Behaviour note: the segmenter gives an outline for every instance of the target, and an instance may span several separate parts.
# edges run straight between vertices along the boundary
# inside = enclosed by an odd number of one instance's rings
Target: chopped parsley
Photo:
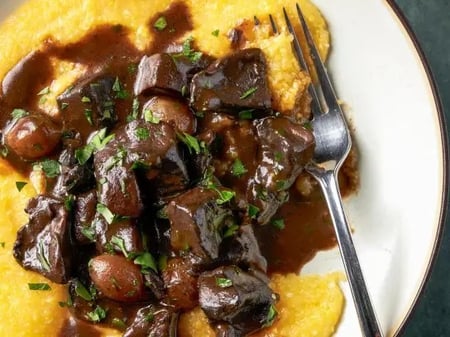
[[[92,311],[87,313],[86,316],[89,320],[95,323],[97,323],[101,321],[106,318],[106,310],[101,307],[98,304],[95,309]]]
[[[110,170],[117,165],[123,165],[123,161],[125,158],[127,154],[126,150],[122,147],[120,147],[115,155],[109,158],[106,164],[106,165],[105,169],[108,171]]]
[[[29,290],[35,290],[46,291],[50,291],[51,289],[50,285],[46,283],[28,283],[28,286]]]
[[[289,182],[286,180],[280,180],[276,182],[276,187],[278,191],[287,190],[285,189],[289,188]]]
[[[138,160],[134,162],[131,167],[132,170],[140,170],[138,169],[148,170],[150,167],[150,165],[142,161]]]
[[[23,188],[27,185],[27,182],[17,181],[16,182],[16,187],[19,192],[21,192]]]
[[[50,92],[50,88],[48,87],[46,87],[40,91],[40,92],[36,95],[41,96],[39,100],[39,103],[43,104],[44,103],[45,103],[47,98],[46,97]]]
[[[276,219],[272,220],[271,224],[276,228],[280,230],[284,229],[285,227],[284,219]]]
[[[134,263],[141,266],[143,270],[143,271],[151,269],[152,270],[156,272],[158,272],[158,270],[156,262],[152,254],[148,252],[139,255],[134,259]]]
[[[128,93],[123,87],[118,77],[117,76],[113,85],[112,89],[115,93],[115,98],[120,99],[127,99],[128,97]]]
[[[127,116],[127,122],[130,122],[136,120],[138,116],[139,110],[139,102],[138,98],[135,97],[133,100],[132,106],[132,110],[131,114]]]
[[[250,120],[254,117],[253,116],[254,109],[250,109],[248,110],[243,110],[239,112],[239,119],[244,120]]]
[[[116,328],[121,329],[123,330],[127,328],[127,326],[123,319],[117,318],[113,318],[112,321],[112,326],[113,324]]]
[[[177,133],[178,138],[184,143],[187,145],[190,154],[191,152],[191,155],[194,151],[197,155],[198,154],[201,152],[201,147],[199,142],[197,138],[188,134],[189,133]]]
[[[87,145],[83,147],[76,150],[75,155],[80,165],[84,165],[90,158],[94,152],[103,149],[115,136],[113,134],[106,136],[107,129],[104,128],[95,133],[95,134],[91,139]]]
[[[50,93],[50,86],[49,88],[48,86],[44,88],[36,95],[41,96],[46,95]]]
[[[248,172],[248,171],[242,162],[239,158],[237,158],[232,165],[231,172],[234,176],[239,177],[240,177],[246,173]]]
[[[167,255],[160,255],[158,261],[158,268],[160,271],[164,271],[167,267],[167,262],[168,258]]]
[[[144,115],[144,120],[147,122],[154,124],[158,124],[160,122],[160,118],[154,116],[154,115],[153,111],[149,109],[145,109],[143,113]]]
[[[264,323],[263,327],[271,327],[274,322],[278,314],[278,313],[274,305],[272,303],[269,308],[269,309],[266,320],[265,325]]]
[[[53,178],[58,176],[61,172],[61,165],[58,161],[46,159],[40,162],[34,164],[34,169],[41,170],[43,171],[45,175],[49,178]]]
[[[216,191],[219,195],[219,197],[220,198],[216,199],[216,203],[220,205],[230,201],[230,200],[234,198],[236,193],[234,191],[230,191],[224,190],[223,191],[216,189]]]
[[[278,151],[274,153],[274,158],[277,163],[279,163],[283,158],[283,153]]]
[[[192,62],[198,62],[202,56],[204,54],[203,53],[198,51],[194,51],[191,46],[194,37],[190,36],[183,42],[182,51],[182,55],[186,57]]]
[[[98,203],[96,207],[97,212],[102,215],[107,222],[109,224],[113,223],[116,217],[115,216],[108,208],[108,207],[103,204],[99,203]]]
[[[260,210],[257,206],[250,204],[248,206],[247,212],[251,219],[252,217],[252,219],[256,218],[260,211]]]
[[[240,99],[244,99],[248,98],[256,92],[258,88],[256,87],[252,87],[254,88],[251,88],[244,92],[240,97]]]
[[[95,230],[96,229],[91,226],[85,226],[81,228],[81,232],[89,241],[94,242],[95,240],[95,234],[96,234]]]
[[[64,203],[65,209],[70,212],[73,208],[75,201],[75,196],[71,194],[70,194],[65,198]]]
[[[1,248],[5,248],[5,244],[7,243],[4,242],[0,242],[0,246]]]
[[[78,280],[76,280],[75,283],[75,293],[80,297],[89,302],[93,300],[93,296],[91,292],[87,290],[87,288]]]
[[[68,108],[69,107],[69,103],[65,102],[62,102],[60,107],[62,111],[63,110],[64,110]]]
[[[220,32],[220,31],[221,30],[217,29],[213,31],[212,30],[211,34],[216,37],[218,37]]]
[[[153,26],[156,30],[160,31],[164,30],[167,26],[167,21],[165,17],[164,16],[160,16],[155,22]]]
[[[93,113],[92,109],[85,109],[84,112],[85,117],[89,124],[92,125],[93,125]]]
[[[89,97],[85,96],[84,95],[81,99],[81,102],[84,103],[90,103],[91,101],[91,99]]]
[[[227,227],[223,235],[222,236],[223,238],[227,238],[232,236],[238,231],[239,227],[237,224],[234,223]]]
[[[116,247],[120,250],[122,251],[123,255],[127,258],[129,257],[129,253],[126,248],[124,239],[117,236],[113,235],[110,242],[111,242],[112,245]]]
[[[17,120],[26,116],[29,114],[26,110],[22,109],[14,109],[11,114],[12,118],[15,120]]]
[[[45,271],[50,272],[51,270],[50,263],[46,255],[46,253],[44,249],[44,244],[42,240],[38,242],[38,250],[37,257],[41,265]]]
[[[188,89],[186,85],[183,85],[181,89],[181,94],[184,98],[186,96],[187,92]]]
[[[233,285],[232,280],[231,280],[227,278],[216,277],[216,285],[222,288],[228,288],[232,286]]]
[[[137,70],[138,67],[137,64],[133,63],[130,63],[127,68],[128,69],[128,73],[130,74],[134,74]]]
[[[141,127],[137,127],[135,131],[135,136],[141,141],[147,140],[148,139],[150,135],[150,131],[148,129]]]

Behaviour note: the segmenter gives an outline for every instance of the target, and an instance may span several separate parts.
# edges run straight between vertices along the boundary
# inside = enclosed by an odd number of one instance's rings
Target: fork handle
[[[321,186],[330,212],[343,262],[353,298],[357,313],[363,336],[368,337],[383,337],[373,306],[371,302],[363,275],[353,242],[350,229],[343,209],[342,202],[337,179],[337,170],[323,170],[320,175],[315,175]]]

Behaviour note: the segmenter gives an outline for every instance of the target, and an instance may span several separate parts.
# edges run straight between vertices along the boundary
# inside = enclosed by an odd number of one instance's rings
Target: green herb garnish
[[[190,153],[194,152],[198,155],[201,151],[201,147],[199,142],[197,138],[186,133],[177,133],[178,138],[184,143],[186,144]]]
[[[12,118],[15,120],[17,120],[28,115],[29,114],[26,110],[22,109],[14,109],[11,114]]]
[[[21,192],[23,188],[27,185],[27,182],[17,181],[16,182],[16,187],[19,192]]]
[[[243,110],[239,112],[239,119],[244,120],[250,120],[254,117],[253,116],[254,109],[250,109],[248,110]]]
[[[86,315],[88,319],[95,323],[97,323],[101,321],[106,318],[106,310],[97,305],[94,311],[88,312]]]
[[[99,203],[98,203],[96,207],[97,212],[103,216],[107,222],[109,224],[113,223],[115,219],[115,215],[110,211],[106,205]]]
[[[150,269],[151,269],[156,272],[158,272],[156,262],[152,254],[148,252],[139,255],[134,259],[134,263],[141,266],[143,270]]]
[[[29,290],[35,290],[46,291],[50,291],[51,289],[50,285],[46,283],[28,283],[28,286]]]
[[[167,21],[165,17],[164,16],[160,16],[155,22],[153,26],[156,29],[160,31],[164,30],[167,26]]]
[[[255,87],[252,87],[254,88],[251,88],[244,92],[240,97],[240,99],[245,99],[249,97],[254,94],[257,90],[259,88]]]
[[[260,211],[260,210],[257,206],[250,204],[248,206],[247,212],[251,219],[252,217],[252,219],[256,218]]]
[[[85,146],[75,151],[75,156],[80,164],[80,165],[84,165],[90,158],[95,151],[101,150],[115,137],[113,133],[112,135],[106,136],[107,129],[103,128],[96,133],[91,139],[89,143]]]
[[[135,97],[133,100],[132,106],[132,110],[131,114],[127,116],[127,122],[130,122],[136,120],[138,116],[139,110],[139,102],[138,98]]]
[[[271,220],[273,221],[271,222],[274,227],[280,230],[284,229],[285,227],[284,219],[273,219],[275,220]]]
[[[127,328],[127,326],[126,324],[122,319],[118,318],[113,318],[112,321],[112,325],[113,325],[119,329],[123,330]]]
[[[128,93],[123,87],[118,77],[117,76],[113,85],[112,89],[115,93],[115,98],[120,99],[127,99],[128,97]]]
[[[145,128],[141,127],[137,127],[135,131],[135,136],[141,141],[147,140],[149,138],[150,134],[149,130]]]
[[[114,248],[114,246],[115,246],[120,249],[125,257],[127,258],[129,257],[129,253],[126,248],[124,239],[114,235],[111,239],[110,241]]]
[[[48,178],[52,178],[56,177],[60,174],[61,170],[61,165],[58,161],[46,159],[40,162],[34,164],[34,169],[42,170],[44,173]]]
[[[234,176],[239,177],[240,177],[246,173],[248,172],[248,171],[240,159],[238,159],[240,158],[236,159],[232,165],[231,172]]]
[[[157,124],[160,122],[160,118],[154,116],[153,111],[149,109],[145,109],[143,113],[144,115],[144,119],[145,121],[150,123]]]
[[[227,278],[216,277],[216,285],[222,288],[228,288],[232,286],[233,284],[231,280]]]
[[[278,313],[274,305],[272,304],[271,304],[268,312],[265,324],[264,323],[263,327],[271,327],[274,322],[278,314]]]
[[[212,30],[211,34],[216,37],[218,37],[220,32],[220,31],[221,30],[217,29],[213,31]]]
[[[197,52],[192,49],[191,45],[193,41],[193,37],[191,36],[184,41],[182,48],[182,55],[188,58],[192,62],[198,62],[202,56],[204,54],[201,52]]]
[[[75,283],[75,293],[80,297],[89,302],[93,300],[93,297],[91,292],[87,290],[87,288],[78,280],[76,280]]]

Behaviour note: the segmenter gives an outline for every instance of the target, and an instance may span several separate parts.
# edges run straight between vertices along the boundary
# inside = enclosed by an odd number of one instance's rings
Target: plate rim
[[[442,148],[442,158],[443,170],[441,196],[441,206],[439,212],[436,236],[431,249],[430,258],[425,268],[424,276],[412,301],[410,306],[393,333],[393,337],[398,337],[402,336],[406,328],[411,322],[412,317],[418,307],[419,302],[423,297],[428,284],[433,273],[437,258],[441,249],[443,235],[447,222],[449,194],[448,192],[449,184],[448,167],[449,169],[449,144],[448,127],[445,113],[436,80],[428,60],[417,36],[411,26],[409,21],[395,0],[384,0],[388,8],[399,21],[399,25],[403,28],[407,36],[413,44],[413,49],[425,73],[437,114],[438,122],[441,135],[440,139]]]

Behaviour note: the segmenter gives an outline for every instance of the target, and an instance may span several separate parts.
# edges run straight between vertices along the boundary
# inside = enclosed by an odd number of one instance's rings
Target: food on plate
[[[103,0],[63,1],[31,1],[18,10],[0,29],[3,44],[0,53],[6,61],[1,66],[0,120],[2,136],[0,170],[4,224],[0,229],[4,244],[0,294],[6,298],[0,305],[3,313],[8,312],[0,326],[11,335],[20,330],[26,335],[141,336],[188,336],[214,334],[221,336],[288,336],[297,331],[310,331],[311,335],[331,336],[339,320],[343,304],[338,275],[301,277],[294,274],[319,250],[335,245],[333,230],[317,184],[302,170],[312,157],[315,142],[310,126],[310,99],[306,89],[311,80],[298,67],[291,49],[291,37],[285,29],[274,35],[268,21],[268,12],[281,21],[281,7],[294,8],[294,4],[265,1],[243,6],[236,1],[160,1],[151,3],[138,0],[112,4]],[[301,2],[324,57],[328,48],[328,35],[323,17],[310,2]],[[344,193],[352,192],[357,186],[356,160],[354,156],[347,163],[341,180]],[[32,17],[43,18],[39,26]]]

